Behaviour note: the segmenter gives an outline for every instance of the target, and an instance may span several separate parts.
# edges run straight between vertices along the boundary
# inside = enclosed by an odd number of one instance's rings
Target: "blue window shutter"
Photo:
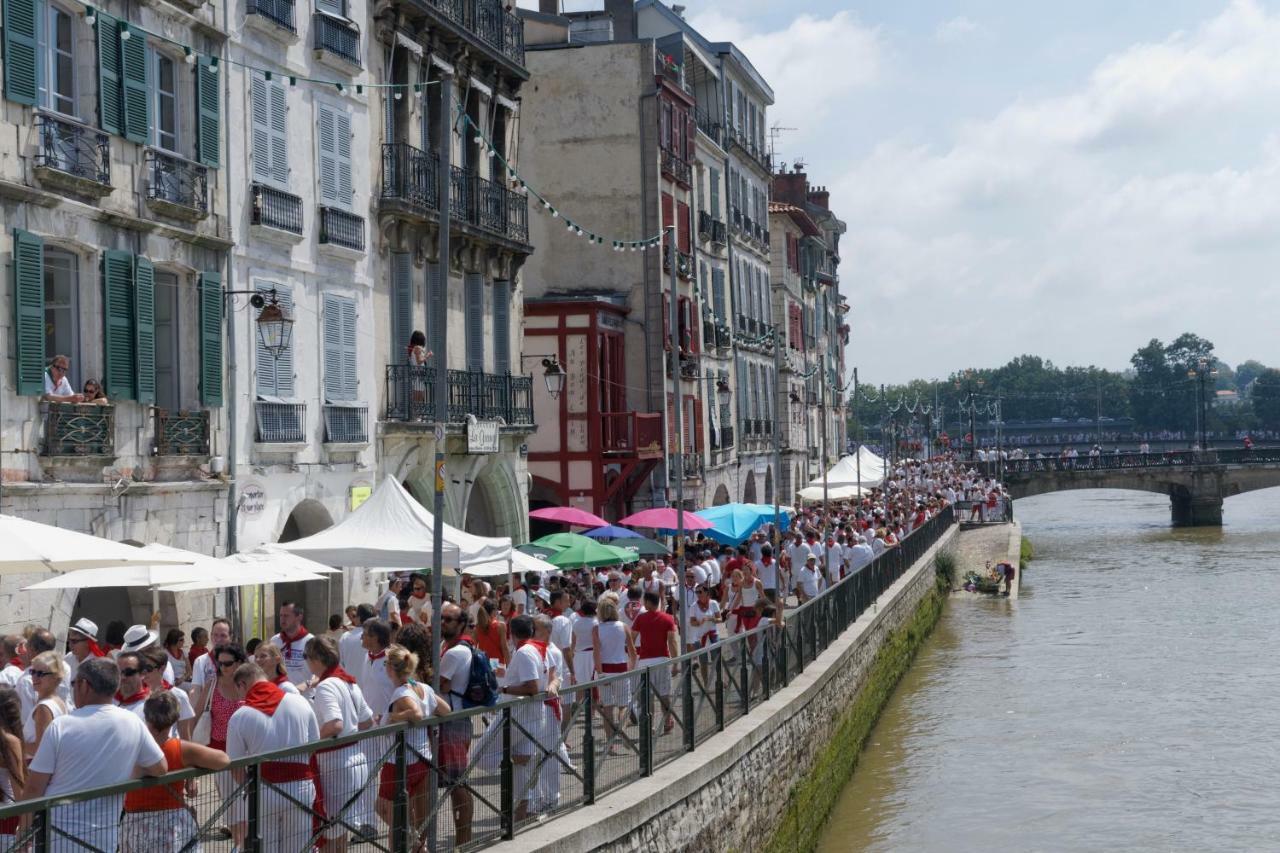
[[[216,272],[202,272],[199,281],[201,362],[200,367],[200,387],[202,403],[206,406],[219,408],[223,403],[223,295],[221,274]]]
[[[344,394],[346,400],[359,400],[357,361],[357,307],[354,299],[344,299],[342,306],[342,362]]]
[[[101,267],[104,313],[104,346],[106,366],[104,374],[104,389],[108,397],[133,400],[136,396],[136,376],[134,314],[134,257],[128,252],[110,250],[103,253]]]
[[[153,263],[145,257],[136,257],[134,267],[134,300],[136,380],[138,402],[147,403],[154,402],[156,381],[155,358],[155,276]]]
[[[270,121],[271,116],[269,103],[268,82],[256,75],[251,75],[250,82],[251,155],[253,162],[253,176],[255,180],[263,181],[270,180],[272,176]]]
[[[206,63],[201,62],[196,65],[195,75],[197,122],[196,140],[197,146],[197,157],[201,163],[212,168],[218,168],[220,164],[220,75],[211,71]]]
[[[391,357],[393,362],[402,364],[414,327],[413,311],[414,307],[413,279],[412,275],[413,265],[411,252],[392,252],[391,259],[392,323],[393,339],[391,346]]]
[[[495,281],[492,289],[493,309],[492,320],[493,324],[494,358],[493,370],[497,375],[511,372],[510,341],[510,308],[511,290],[510,281]]]
[[[467,338],[466,343],[466,366],[469,371],[482,372],[484,368],[484,327],[483,323],[484,305],[484,278],[478,274],[470,273],[465,275],[466,285],[465,325]]]
[[[123,87],[124,136],[137,144],[147,144],[150,124],[150,103],[148,79],[146,39],[135,33],[130,39],[120,42],[121,72]]]
[[[444,337],[447,315],[436,312],[435,308],[443,302],[442,294],[446,286],[447,274],[444,265],[437,263],[428,265],[428,306],[429,328],[425,331],[428,338],[427,349],[434,353],[429,363],[434,366],[448,369],[448,356],[438,344]]]
[[[270,175],[279,187],[287,187],[289,175],[288,154],[288,117],[287,90],[283,84],[273,82],[266,87],[269,101]]]
[[[102,130],[120,135],[124,129],[124,103],[121,79],[121,46],[119,36],[119,25],[117,20],[99,11],[96,22],[99,81],[99,123]]]
[[[336,116],[332,109],[322,104],[318,108],[317,135],[317,147],[318,153],[317,164],[321,204],[333,206],[339,203]]]
[[[35,0],[5,0],[3,7],[4,96],[10,101],[35,107],[37,96],[37,14],[44,6]]]
[[[346,112],[336,112],[334,121],[336,184],[336,204],[345,209],[351,209],[353,200],[351,149],[351,118]]]
[[[323,385],[326,401],[345,400],[343,377],[342,320],[342,298],[326,294],[323,299]]]
[[[13,229],[13,279],[14,301],[15,377],[17,393],[21,395],[40,395],[44,392],[43,377],[45,366],[44,278],[43,239],[37,235],[18,229]]]

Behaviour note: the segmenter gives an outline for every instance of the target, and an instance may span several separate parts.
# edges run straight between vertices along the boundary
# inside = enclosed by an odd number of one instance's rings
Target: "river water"
[[[1170,529],[1168,499],[1160,496],[1111,491],[1063,492],[1017,502],[1016,512],[1037,556],[1023,575],[1020,600],[954,600],[888,704],[825,831],[821,851],[913,851],[1280,850],[1280,488],[1233,497],[1225,503],[1225,528]]]

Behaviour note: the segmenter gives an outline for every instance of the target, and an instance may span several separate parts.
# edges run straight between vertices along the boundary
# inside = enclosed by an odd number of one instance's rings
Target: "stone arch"
[[[772,466],[768,466],[766,470],[764,482],[764,503],[769,504],[774,502],[774,483]]]
[[[76,590],[68,625],[83,617],[92,620],[99,628],[98,641],[103,641],[109,623],[118,620],[126,623],[126,627],[135,624],[148,624],[154,608],[158,602],[162,628],[176,626],[179,622],[174,592],[161,591],[154,596],[146,587],[100,587]],[[144,543],[131,539],[122,539],[120,543],[142,548]]]
[[[268,617],[264,613],[265,631],[273,633],[279,630],[276,620],[277,604],[292,600],[306,610],[305,622],[312,633],[321,633],[326,628],[329,614],[342,610],[342,575],[329,574],[324,581],[301,581],[272,584],[272,597]],[[295,506],[288,516],[278,539],[279,542],[289,542],[312,535],[332,525],[334,520],[323,504],[316,500],[306,499]]]
[[[748,471],[746,475],[746,480],[743,487],[743,493],[742,502],[747,503],[757,503],[757,497],[754,471]]]
[[[730,495],[727,486],[722,483],[717,487],[713,497],[712,506],[718,506],[726,504],[730,502]]]
[[[508,536],[518,543],[527,539],[527,502],[522,497],[518,488],[516,473],[507,461],[495,457],[476,475],[471,483],[467,497],[463,529],[470,533],[481,536]]]

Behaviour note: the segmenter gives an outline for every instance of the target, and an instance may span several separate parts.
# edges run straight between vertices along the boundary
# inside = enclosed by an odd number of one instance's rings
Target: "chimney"
[[[552,15],[558,15],[561,13],[560,6],[560,0],[539,0],[539,12]]]
[[[634,0],[605,0],[604,9],[613,19],[613,32],[615,41],[633,41],[636,37],[636,27],[634,5]]]
[[[804,172],[795,171],[787,174],[779,174],[774,176],[772,182],[772,200],[803,208],[805,202],[807,190],[807,176]]]
[[[829,211],[829,192],[825,186],[821,186],[814,189],[808,193],[808,199],[811,204]]]

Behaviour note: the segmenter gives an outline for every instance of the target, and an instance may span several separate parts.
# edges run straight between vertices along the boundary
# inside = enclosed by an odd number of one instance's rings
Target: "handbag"
[[[217,688],[216,676],[215,680],[209,683],[203,710],[193,730],[192,737],[192,742],[207,746],[211,738],[212,723],[211,718],[211,705],[213,693]]]

